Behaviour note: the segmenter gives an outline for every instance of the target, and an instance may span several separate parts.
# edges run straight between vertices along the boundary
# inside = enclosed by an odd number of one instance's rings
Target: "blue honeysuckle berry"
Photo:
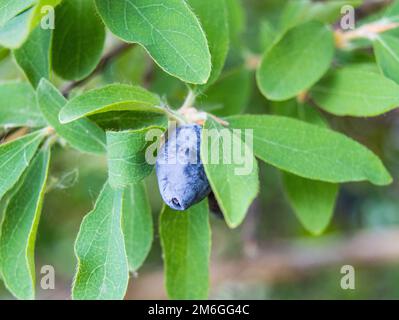
[[[158,154],[156,164],[156,171],[160,193],[164,201],[170,208],[180,211],[186,210],[195,204],[203,200],[210,193],[211,189],[200,158],[201,133],[202,129],[200,125],[193,124],[179,126],[171,132],[169,130],[167,140],[161,147]]]

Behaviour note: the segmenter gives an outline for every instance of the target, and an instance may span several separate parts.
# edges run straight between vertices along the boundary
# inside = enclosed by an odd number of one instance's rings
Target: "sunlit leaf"
[[[97,9],[107,27],[117,36],[128,42],[140,43],[150,54],[163,70],[186,82],[197,84],[203,84],[207,82],[211,71],[211,59],[205,35],[198,20],[184,0],[170,0],[166,2],[162,0],[96,0]]]
[[[17,0],[19,1],[11,0],[0,0],[0,27],[10,20],[23,11],[27,9],[35,4],[36,0]]]

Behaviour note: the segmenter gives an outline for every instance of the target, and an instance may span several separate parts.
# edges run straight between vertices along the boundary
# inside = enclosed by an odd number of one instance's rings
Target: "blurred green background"
[[[271,167],[259,162],[261,170],[261,192],[253,205],[244,224],[236,230],[229,230],[222,220],[213,215],[211,219],[213,239],[211,271],[212,275],[211,298],[233,299],[399,299],[399,193],[397,181],[389,187],[379,188],[367,183],[342,184],[333,220],[326,233],[319,237],[310,236],[300,224],[286,201],[281,185],[280,173]],[[38,299],[69,299],[71,285],[76,265],[73,246],[82,218],[92,207],[106,177],[106,163],[104,158],[84,155],[60,146],[54,152],[49,186],[39,227],[36,249]],[[285,0],[241,0],[244,12],[234,11],[234,27],[242,31],[240,37],[231,39],[231,48],[225,71],[226,76],[236,74],[228,83],[224,82],[225,94],[218,95],[217,102],[228,104],[231,100],[231,94],[238,90],[246,90],[247,94],[233,100],[245,105],[245,113],[291,112],[280,108],[287,107],[269,103],[256,90],[254,73],[249,73],[248,86],[237,70],[241,70],[248,56],[261,54],[268,41],[268,33],[277,25]],[[144,51],[138,47],[133,47],[109,64],[102,73],[86,84],[84,89],[112,82],[141,84],[165,97],[170,105],[176,107],[180,106],[187,91],[184,84],[160,71],[151,61]],[[339,118],[326,115],[333,128],[354,138],[367,146],[380,156],[394,177],[399,177],[399,113],[395,111],[381,117],[370,119]],[[132,279],[127,296],[128,299],[165,298],[162,273],[162,260],[157,229],[158,216],[162,205],[153,174],[147,181],[152,205],[156,231],[152,250],[144,265]],[[10,55],[6,55],[0,62],[0,81],[4,81],[24,78]],[[40,288],[40,268],[44,265],[53,265],[56,272],[56,289],[45,291]],[[356,271],[356,290],[343,290],[340,285],[342,265],[353,265]],[[337,57],[336,63],[340,63],[339,59],[373,61],[373,55],[365,49]],[[367,3],[358,10],[358,16],[365,16],[379,12],[384,0],[371,4]],[[0,281],[0,299],[12,299],[3,286]],[[118,41],[109,35],[108,47]],[[61,87],[66,84],[54,77],[53,81]]]

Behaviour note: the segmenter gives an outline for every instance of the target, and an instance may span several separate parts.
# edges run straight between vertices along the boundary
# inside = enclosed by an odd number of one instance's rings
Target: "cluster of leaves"
[[[399,59],[395,52],[399,45],[394,29],[355,41],[346,49],[338,49],[331,23],[339,19],[341,7],[346,4],[360,5],[362,1],[343,1],[313,2],[306,0],[288,1],[277,24],[266,21],[262,27],[262,48],[264,52],[256,69],[257,86],[268,101],[275,101],[277,115],[243,115],[251,84],[252,64],[247,62],[233,69],[224,68],[229,49],[246,52],[237,42],[243,31],[243,9],[237,0],[0,0],[0,52],[11,50],[16,62],[24,72],[28,81],[4,83],[0,85],[0,126],[5,129],[30,128],[30,133],[0,145],[0,196],[4,209],[0,240],[0,274],[6,286],[17,298],[30,299],[34,297],[35,280],[34,247],[49,167],[51,148],[58,140],[82,152],[107,156],[108,180],[99,195],[94,208],[83,220],[75,245],[78,266],[71,296],[76,299],[121,299],[125,296],[130,272],[136,272],[147,256],[153,240],[153,222],[144,180],[154,168],[145,161],[145,151],[149,145],[144,136],[151,129],[167,130],[168,118],[176,113],[155,94],[141,87],[118,83],[111,70],[104,71],[111,84],[83,92],[75,90],[68,101],[49,79],[79,81],[91,75],[100,62],[107,30],[124,42],[138,44],[143,50],[134,61],[140,64],[149,56],[162,71],[159,81],[184,83],[198,97],[197,102],[202,109],[226,119],[231,129],[252,129],[254,134],[253,150],[248,147],[246,154],[256,163],[255,157],[281,170],[287,196],[302,224],[312,233],[319,234],[325,229],[331,219],[340,183],[367,181],[379,186],[391,184],[392,178],[378,157],[367,148],[348,137],[332,130],[316,106],[328,113],[358,117],[376,116],[394,109],[399,103]],[[165,207],[160,216],[160,231],[165,267],[166,286],[169,297],[180,299],[206,299],[208,292],[211,237],[207,201],[203,202],[180,214]],[[240,225],[259,190],[258,169],[255,165],[251,174],[242,177],[235,174],[236,164],[227,165],[206,163],[205,169],[213,191],[229,227],[234,228]],[[377,63],[352,64],[343,57],[345,51],[355,52],[373,46]],[[399,4],[395,3],[381,14],[361,24],[394,24],[399,14]],[[55,5],[56,26],[54,30],[42,28],[39,24],[43,5]],[[222,131],[223,126],[209,116],[203,127]],[[249,55],[247,61],[257,60],[256,56]]]

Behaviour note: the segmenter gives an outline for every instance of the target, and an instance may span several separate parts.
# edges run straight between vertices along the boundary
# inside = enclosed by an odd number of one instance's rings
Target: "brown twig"
[[[335,40],[337,48],[344,48],[348,46],[352,40],[364,38],[372,40],[378,37],[378,35],[382,33],[399,27],[399,23],[390,21],[387,19],[383,19],[376,22],[364,25],[352,31],[348,31],[344,32],[340,30],[335,30]]]
[[[26,134],[29,130],[27,127],[23,127],[15,130],[10,133],[6,133],[2,139],[1,138],[0,144],[9,142],[21,137]]]
[[[68,96],[71,91],[75,88],[81,86],[85,84],[89,81],[95,76],[101,73],[105,68],[113,59],[133,46],[135,44],[125,43],[121,43],[113,48],[107,53],[105,54],[96,68],[92,73],[85,78],[81,80],[68,83],[62,90],[62,92],[64,96]]]

